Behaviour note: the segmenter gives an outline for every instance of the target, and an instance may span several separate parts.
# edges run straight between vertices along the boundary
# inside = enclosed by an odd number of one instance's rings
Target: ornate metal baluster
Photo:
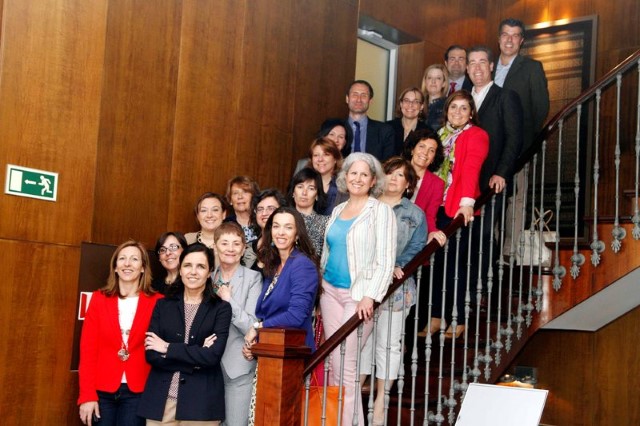
[[[475,342],[474,353],[473,368],[470,373],[474,383],[477,383],[481,373],[479,366],[480,363],[483,358],[483,353],[482,355],[479,348],[480,336],[480,308],[482,301],[482,297],[483,283],[481,275],[481,265],[479,267],[476,283],[476,313],[475,318],[476,322],[475,333]],[[482,232],[485,210],[484,205],[481,209],[480,222],[480,234]],[[474,223],[475,221],[470,223],[470,234],[472,234]],[[479,266],[482,262],[481,248],[480,247],[479,260]],[[471,250],[469,250],[470,254]]]
[[[496,337],[492,347],[496,350],[495,356],[496,364],[500,364],[501,360],[501,350],[503,347],[502,339],[501,338],[502,334],[501,321],[503,281],[504,272],[503,259],[504,232],[505,224],[505,211],[508,200],[506,196],[507,194],[507,189],[505,188],[501,194],[496,196],[502,197],[502,202],[500,215],[499,240],[498,282],[497,303]],[[489,268],[493,269],[493,261]]]
[[[637,125],[635,143],[635,154],[636,158],[635,167],[635,187],[634,210],[632,221],[634,225],[632,232],[633,238],[637,240],[640,239],[640,213],[638,204],[639,188],[640,151],[640,60],[638,60],[638,93],[637,100],[638,102],[636,123]]]
[[[418,268],[416,279],[417,279],[417,289],[413,333],[413,345],[411,355],[411,395],[410,414],[411,424],[414,424],[415,416],[416,385],[418,365],[418,343],[417,338],[419,318],[420,300],[420,293],[423,285],[422,276],[423,269],[422,266]],[[425,351],[426,359],[425,381],[429,384],[431,351],[431,337],[428,333]],[[428,326],[430,326],[430,319],[432,307],[432,300],[433,266],[430,269],[430,278],[428,282],[428,316],[429,314]],[[402,400],[398,400],[398,417],[397,424],[400,424]],[[427,384],[425,395],[425,408],[426,408],[429,393]],[[430,258],[430,265],[434,264],[435,255],[433,253]],[[425,418],[427,409],[425,409]]]
[[[344,395],[344,367],[346,352],[346,338],[340,343],[340,367],[339,390],[339,396],[338,415],[338,419],[337,424],[341,425],[343,415],[348,415],[347,413],[343,413]]]
[[[401,351],[399,368],[397,382],[398,406],[397,407],[397,424],[400,424],[403,393],[404,387],[404,373],[405,369],[404,362],[404,353],[406,333],[405,325],[408,314],[405,301],[406,294],[405,290],[406,282],[403,285],[403,313],[401,327],[401,340],[400,345]],[[390,390],[385,385],[385,423],[386,425],[390,401],[389,395]],[[389,361],[391,357],[387,357],[387,372],[390,371]],[[420,266],[417,271],[419,277],[421,274],[422,266]],[[416,334],[418,330],[414,328],[414,334]],[[416,316],[417,314],[417,300],[416,302]],[[416,288],[418,283],[416,282]]]
[[[517,192],[523,189],[517,187],[517,179],[514,179],[512,198],[514,200],[510,218],[512,233],[511,232],[512,237],[510,241],[509,254],[509,277],[507,318],[507,322],[505,328],[501,329],[501,334],[505,336],[505,348],[508,353],[511,349],[512,339],[514,332],[512,325],[513,309],[512,303],[513,293],[513,284],[515,264],[515,237],[517,234],[515,218],[516,212],[516,205],[515,201]]]
[[[561,195],[561,175],[562,165],[561,161],[562,151],[562,142],[564,119],[560,119],[558,126],[559,131],[558,142],[557,173],[556,195],[556,199],[555,203],[556,207],[556,230],[560,230],[560,217]],[[553,272],[554,276],[553,287],[557,292],[561,287],[561,280],[566,274],[566,269],[560,264],[559,257],[559,238],[556,238],[556,241],[554,255],[554,265]]]
[[[600,254],[605,250],[605,245],[603,241],[599,240],[597,225],[598,221],[598,196],[599,174],[600,167],[599,162],[600,121],[601,89],[596,90],[596,119],[595,142],[595,150],[593,170],[594,190],[594,213],[592,235],[592,241],[590,245],[592,252],[591,257],[591,261],[594,266],[598,266],[601,258]]]
[[[541,156],[540,189],[540,197],[539,212],[540,216],[538,237],[540,242],[539,246],[537,276],[537,282],[535,294],[536,294],[536,308],[538,312],[541,312],[542,306],[543,284],[542,269],[542,250],[543,246],[546,242],[543,236],[544,226],[544,190],[546,158],[546,140],[542,147]],[[556,229],[556,235],[558,235],[558,229]]]
[[[528,282],[529,286],[528,291],[527,302],[524,308],[526,311],[526,317],[525,317],[527,328],[532,324],[532,313],[535,308],[533,301],[533,281],[534,259],[534,246],[536,219],[535,209],[536,201],[537,166],[538,155],[536,154],[533,159],[532,166],[532,172],[531,209],[531,218],[529,230],[529,259]]]
[[[369,338],[372,344],[371,349],[372,353],[371,358],[370,369],[371,373],[369,377],[370,381],[369,394],[367,406],[367,418],[368,424],[372,424],[375,398],[374,392],[375,386],[376,355],[377,335],[377,329],[379,325],[379,317],[381,306],[380,306],[374,311],[373,325],[373,329]],[[393,297],[389,297],[387,302],[382,302],[385,303],[392,302]],[[387,361],[388,359],[389,353],[387,353]],[[362,348],[365,345],[358,346]],[[359,373],[357,377],[361,377]],[[390,341],[387,338],[387,343]]]
[[[386,355],[384,389],[384,402],[384,423],[386,426],[389,407],[390,395],[390,390],[391,384],[389,378],[391,368],[390,364],[391,358],[391,347],[393,314],[394,297],[389,297],[387,306],[389,314],[389,317],[387,327],[387,341],[385,351]],[[402,293],[403,313],[401,329],[401,344],[400,348],[403,348],[404,335],[402,335],[404,327],[404,309],[405,304],[404,298],[406,294],[405,290],[406,290],[407,281],[405,280],[402,286]],[[377,381],[375,378],[374,370],[372,368],[371,381],[371,390],[373,395],[374,382],[375,380],[377,386]],[[401,354],[399,369],[403,368],[402,360],[403,356]],[[372,421],[368,424],[373,424],[373,410],[372,413]],[[375,359],[375,345],[374,348],[374,354],[373,358]],[[377,393],[382,390],[377,389]]]
[[[445,403],[448,408],[448,419],[450,424],[453,424],[455,417],[455,408],[457,404],[455,397],[455,353],[456,341],[455,334],[458,323],[458,312],[457,297],[459,289],[459,272],[461,263],[460,260],[460,250],[461,234],[462,228],[459,228],[456,233],[456,246],[454,274],[453,300],[452,315],[452,323],[448,326],[452,329],[453,337],[451,340],[451,352],[450,369],[449,396]]]
[[[621,153],[620,146],[620,117],[621,89],[622,75],[620,72],[616,77],[616,136],[615,157],[616,179],[616,184],[615,201],[616,199],[614,225],[612,232],[613,240],[611,244],[612,249],[616,254],[621,248],[621,240],[625,238],[626,234],[626,230],[619,225],[619,187],[620,157]]]
[[[580,135],[582,108],[582,104],[577,105],[577,121],[576,144],[576,159],[574,181],[574,192],[575,196],[574,213],[574,241],[573,254],[571,258],[572,265],[570,269],[570,273],[573,279],[575,279],[579,276],[580,270],[580,266],[584,265],[585,260],[584,255],[578,252],[578,223],[579,219],[578,215],[579,211],[579,204],[580,176],[579,172],[580,144]]]
[[[490,312],[492,300],[492,281],[489,277],[489,272],[487,275],[486,295],[487,317],[485,321],[485,332],[486,338],[484,354],[479,359],[485,364],[484,371],[484,377],[488,380],[490,376],[490,364],[493,360],[491,353],[491,338],[490,329],[491,323]],[[485,205],[482,209],[483,211],[481,219],[481,224],[480,241],[478,242],[479,250],[478,275],[480,280],[482,279],[483,271],[483,248],[484,244],[483,239],[485,226],[491,227],[491,220],[485,221],[487,216],[485,211],[487,206]],[[492,206],[495,206],[495,195],[493,195],[491,199]],[[489,232],[490,235],[493,232]]]
[[[522,219],[518,246],[518,250],[520,262],[519,269],[518,296],[518,303],[517,314],[514,320],[516,323],[516,336],[519,340],[522,336],[522,325],[525,321],[523,313],[525,306],[523,303],[523,289],[524,285],[523,281],[524,269],[524,256],[525,232],[525,227],[526,209],[528,198],[528,185],[530,163],[527,163],[524,168],[525,177],[523,190],[524,192],[523,202],[520,214],[522,215],[523,221]]]
[[[361,352],[362,351],[358,350],[358,354],[356,358],[356,369],[354,391],[354,409],[352,419],[352,425],[357,426],[359,422],[359,417],[360,405],[362,401],[361,394],[362,394],[361,387],[360,379],[361,369],[360,367],[361,363]],[[363,344],[362,338],[364,329],[364,325],[362,322],[357,329],[357,348],[362,348]]]
[[[443,365],[445,338],[445,321],[444,319],[446,295],[447,266],[448,262],[448,252],[450,248],[450,241],[447,241],[444,247],[444,256],[443,269],[444,271],[442,279],[441,312],[441,318],[439,336],[439,354],[438,377],[438,385],[437,396],[436,413],[425,413],[425,424],[427,424],[427,420],[430,422],[434,422],[439,425],[444,422],[443,407],[443,403],[446,403],[447,398],[443,394]],[[425,384],[425,399],[428,392],[429,383],[428,380]],[[458,233],[461,231],[458,228]]]

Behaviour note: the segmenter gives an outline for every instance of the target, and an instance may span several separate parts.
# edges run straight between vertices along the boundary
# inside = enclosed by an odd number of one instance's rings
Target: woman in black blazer
[[[197,243],[186,247],[180,258],[180,279],[172,286],[163,303],[155,307],[145,341],[146,359],[152,367],[139,406],[138,415],[147,418],[147,425],[157,425],[179,420],[198,421],[205,425],[217,425],[225,418],[224,385],[221,367],[221,359],[226,345],[232,313],[230,305],[215,295],[210,278],[214,263],[212,252],[205,246]]]

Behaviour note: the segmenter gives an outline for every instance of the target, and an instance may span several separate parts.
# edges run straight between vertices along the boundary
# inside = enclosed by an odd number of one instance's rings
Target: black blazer
[[[465,77],[463,81],[462,87],[456,87],[456,91],[463,90],[465,90],[471,93],[471,92],[473,88],[473,84],[469,78],[465,73]],[[449,88],[447,93],[447,97],[451,94],[450,87]]]
[[[522,107],[518,96],[514,91],[507,89],[502,89],[494,83],[490,88],[478,112],[480,127],[488,133],[490,142],[489,152],[480,173],[480,190],[488,189],[488,182],[492,175],[497,175],[503,177],[509,182],[515,170],[515,164],[520,154],[523,143],[523,116]]]
[[[402,125],[402,118],[396,118],[387,122],[387,124],[391,126],[394,132],[394,155],[402,155],[404,150],[405,143],[404,136],[404,129]],[[427,129],[428,127],[426,123],[422,120],[418,120],[415,130]]]
[[[166,298],[158,301],[152,315],[149,329],[170,344],[166,356],[152,350],[146,350],[146,358],[152,368],[139,404],[138,415],[145,418],[160,421],[162,419],[172,377],[175,371],[180,372],[176,420],[221,420],[225,419],[224,384],[221,368],[221,361],[228,337],[232,313],[231,306],[220,299],[210,300],[201,304],[195,316],[190,332],[188,343],[184,343],[185,324],[183,294],[176,298]],[[210,348],[203,348],[205,338],[215,333],[218,338]]]
[[[381,162],[383,162],[394,155],[395,150],[394,139],[394,131],[388,124],[369,118],[368,119],[366,138],[366,152],[373,155],[375,157]],[[349,135],[349,139],[353,141],[353,130],[347,118],[345,121],[345,126]],[[343,155],[349,155],[351,146],[348,150],[344,150]]]
[[[514,90],[519,95],[523,110],[524,120],[523,130],[524,134],[524,141],[522,151],[526,150],[533,142],[534,138],[541,129],[548,115],[550,103],[546,77],[541,63],[528,57],[517,56],[513,61],[504,82],[503,88]]]

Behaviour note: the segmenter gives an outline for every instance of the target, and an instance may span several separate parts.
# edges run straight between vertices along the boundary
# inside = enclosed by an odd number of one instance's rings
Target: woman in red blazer
[[[476,117],[477,113],[473,99],[469,92],[462,90],[451,94],[445,103],[446,125],[438,131],[444,147],[444,161],[436,173],[445,183],[444,202],[438,211],[436,225],[438,229],[444,229],[459,215],[463,215],[465,226],[473,219],[475,200],[480,194],[479,181],[480,170],[488,154],[489,144],[488,134],[478,126]],[[458,337],[464,330],[464,305],[467,282],[467,261],[469,228],[466,226],[461,229],[461,239],[451,239],[447,256],[446,276],[444,276],[444,250],[438,250],[434,265],[433,302],[430,323],[430,329],[432,333],[439,329],[444,331],[445,325],[450,324],[445,337]],[[444,307],[441,296],[443,283],[446,288]],[[453,319],[454,306],[458,316]],[[458,259],[458,267],[456,272],[456,255]]]
[[[91,425],[99,420],[101,425],[145,425],[144,419],[136,415],[138,402],[146,381],[150,368],[145,359],[144,339],[156,301],[162,297],[151,288],[151,271],[147,251],[141,243],[130,240],[117,247],[111,259],[109,278],[105,287],[93,293],[84,322],[80,345],[79,381],[80,389],[78,401],[80,418],[84,424]]]

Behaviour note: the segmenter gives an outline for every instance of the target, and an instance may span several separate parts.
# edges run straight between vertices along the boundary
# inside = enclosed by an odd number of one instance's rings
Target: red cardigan
[[[477,198],[480,194],[479,181],[480,170],[488,154],[489,146],[489,138],[487,133],[478,126],[473,126],[459,134],[456,141],[454,151],[455,162],[452,172],[452,181],[447,193],[447,197],[445,201],[445,212],[449,217],[453,218],[460,207],[460,202],[463,197]]]
[[[425,214],[427,223],[427,229],[428,233],[434,232],[437,230],[436,223],[436,217],[438,209],[442,204],[444,192],[444,181],[439,177],[427,170],[423,176],[422,181],[415,200],[415,204],[423,210]]]
[[[80,387],[78,404],[91,401],[98,401],[97,390],[109,392],[115,392],[120,386],[123,373],[125,371],[128,387],[133,392],[142,392],[151,367],[145,360],[144,340],[156,301],[163,296],[159,294],[148,296],[141,292],[128,341],[128,349],[131,357],[126,361],[121,361],[116,354],[121,348],[122,339],[118,319],[118,296],[107,297],[101,290],[93,293],[85,318],[80,343],[79,383]]]

